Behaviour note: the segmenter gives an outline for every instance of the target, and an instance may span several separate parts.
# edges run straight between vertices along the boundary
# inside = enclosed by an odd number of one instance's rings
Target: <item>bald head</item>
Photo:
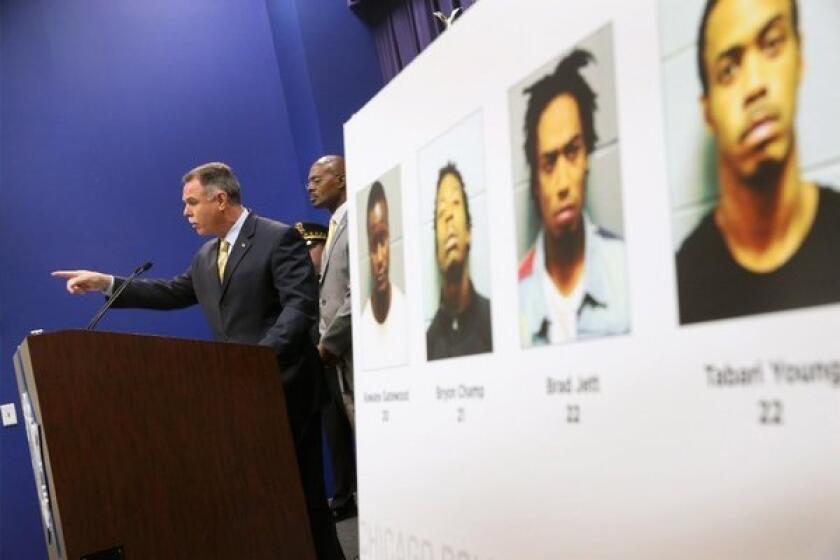
[[[317,208],[323,208],[332,213],[342,204],[346,201],[346,190],[344,157],[336,155],[326,155],[321,157],[312,164],[308,177],[306,188],[312,204]]]
[[[319,158],[315,163],[327,166],[334,172],[339,174],[344,175],[345,169],[344,158],[339,155],[326,155]]]

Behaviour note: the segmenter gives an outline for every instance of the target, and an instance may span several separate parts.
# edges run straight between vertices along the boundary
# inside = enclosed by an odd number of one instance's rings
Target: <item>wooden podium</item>
[[[277,362],[270,348],[157,337],[83,331],[65,331],[26,337],[15,355],[15,366],[50,559],[89,560],[242,559],[315,558]]]

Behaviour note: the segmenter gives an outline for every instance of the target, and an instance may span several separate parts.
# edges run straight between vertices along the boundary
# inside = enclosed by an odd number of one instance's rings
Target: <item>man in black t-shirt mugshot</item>
[[[701,102],[705,120],[715,139],[720,200],[685,241],[677,253],[680,322],[684,324],[829,303],[840,302],[840,193],[805,180],[801,175],[795,130],[797,95],[803,70],[802,45],[796,0],[708,0],[699,29],[697,63],[703,90]]]
[[[490,301],[475,290],[470,274],[469,259],[472,242],[472,222],[469,207],[469,202],[462,175],[454,163],[449,163],[439,170],[434,209],[434,226],[436,259],[441,285],[439,306],[427,331],[427,359],[433,360],[488,352],[492,352],[492,335]]]

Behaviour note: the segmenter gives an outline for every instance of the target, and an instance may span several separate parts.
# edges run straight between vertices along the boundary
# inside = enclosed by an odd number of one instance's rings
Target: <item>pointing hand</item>
[[[94,291],[103,292],[109,288],[113,280],[113,276],[93,271],[83,270],[59,270],[51,273],[51,276],[61,278],[67,279],[66,286],[67,291],[72,294],[82,294]]]

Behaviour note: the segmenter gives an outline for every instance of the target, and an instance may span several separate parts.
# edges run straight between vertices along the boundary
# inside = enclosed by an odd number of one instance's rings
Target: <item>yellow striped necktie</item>
[[[230,244],[227,240],[221,239],[219,245],[218,255],[217,259],[217,263],[218,273],[220,281],[223,281],[224,273],[230,250]]]
[[[331,245],[336,228],[337,224],[335,219],[331,218],[329,223],[327,239],[325,245],[323,253],[327,253]]]

